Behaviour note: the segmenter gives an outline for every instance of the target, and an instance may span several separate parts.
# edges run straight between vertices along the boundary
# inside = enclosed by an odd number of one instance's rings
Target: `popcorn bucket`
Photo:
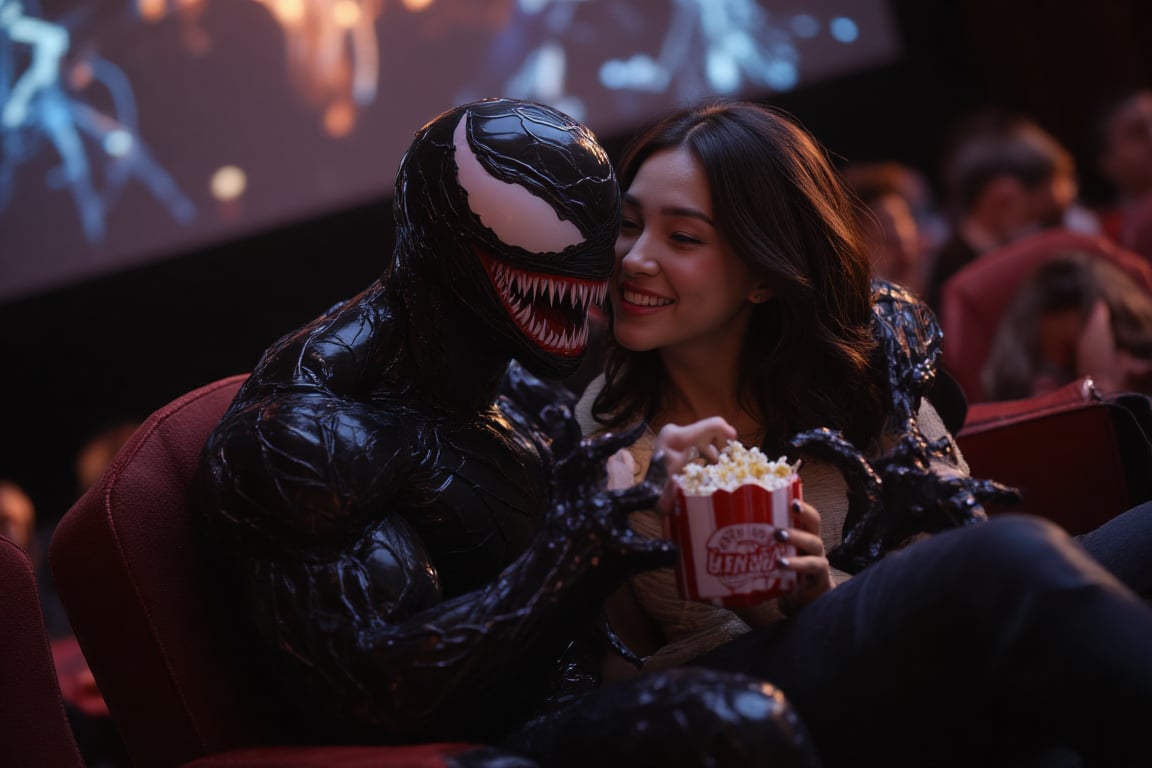
[[[680,548],[680,557],[676,572],[681,595],[687,599],[729,608],[752,606],[792,590],[796,584],[796,572],[777,569],[777,558],[795,556],[795,546],[776,541],[774,534],[777,529],[791,527],[791,501],[801,497],[801,481],[796,473],[780,487],[772,491],[758,484],[743,484],[732,491],[716,490],[706,495],[689,495],[677,481],[675,507],[668,521],[670,537]]]

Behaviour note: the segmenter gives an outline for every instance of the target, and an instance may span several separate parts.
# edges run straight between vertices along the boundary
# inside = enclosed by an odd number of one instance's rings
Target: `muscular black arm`
[[[604,492],[602,462],[632,435],[583,442],[564,402],[549,402],[548,389],[515,370],[500,404],[478,430],[460,430],[400,399],[384,399],[363,371],[380,370],[368,340],[380,340],[385,323],[347,308],[270,349],[207,444],[204,461],[217,496],[209,521],[242,564],[243,588],[265,642],[282,651],[330,711],[379,727],[389,735],[419,734],[443,712],[477,702],[476,688],[496,684],[509,665],[517,664],[558,608],[577,598],[598,601],[626,571],[669,561],[667,546],[634,538],[624,520],[629,511],[650,506],[660,489],[660,478],[624,492]],[[427,515],[456,514],[461,520],[484,521],[471,507],[539,506],[521,510],[538,530],[526,548],[467,592],[446,598],[437,559],[416,528]],[[500,463],[541,452],[547,472],[537,496],[524,492],[531,479]],[[502,536],[497,526],[476,536]]]

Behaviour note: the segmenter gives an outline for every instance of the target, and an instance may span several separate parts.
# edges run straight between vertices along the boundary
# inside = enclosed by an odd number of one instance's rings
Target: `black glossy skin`
[[[580,351],[552,349],[522,331],[490,277],[492,261],[583,287],[601,284],[610,276],[620,211],[618,186],[602,149],[585,129],[544,106],[490,99],[444,113],[418,132],[396,179],[397,243],[391,268],[377,283],[269,348],[205,446],[202,463],[209,541],[256,625],[260,646],[273,656],[285,690],[305,708],[381,741],[466,740],[494,743],[539,714],[581,700],[596,677],[585,662],[597,656],[585,641],[600,629],[602,599],[630,573],[674,561],[672,544],[635,537],[625,521],[628,511],[653,506],[666,477],[658,459],[644,484],[624,491],[606,491],[605,459],[637,434],[582,440],[570,393],[536,378],[564,376],[579,365]],[[472,212],[457,180],[452,131],[466,119],[470,145],[488,173],[527,188],[580,228],[585,241],[558,253],[532,253],[504,244]],[[798,730],[767,705],[746,716],[701,693],[714,722],[749,728],[778,722],[776,744],[788,746]],[[697,725],[656,718],[631,741],[600,746],[603,754],[639,754],[645,739],[686,733]],[[586,321],[587,305],[558,312],[537,296],[530,312],[577,328]],[[703,673],[687,673],[661,688],[691,698]],[[580,717],[612,703],[611,695],[588,702]],[[549,753],[547,739],[530,744],[534,756]]]
[[[845,474],[848,485],[849,510],[844,526],[842,543],[829,552],[830,563],[843,570],[855,574],[918,533],[932,533],[985,520],[983,502],[1015,503],[1019,493],[997,482],[972,478],[953,470],[952,447],[946,438],[930,442],[920,431],[917,416],[922,398],[935,379],[943,335],[935,317],[926,304],[902,287],[877,279],[873,285],[874,331],[879,344],[876,357],[888,374],[887,382],[890,416],[885,431],[896,439],[894,446],[872,462],[840,433],[826,428],[809,430],[792,437],[791,446],[836,464]]]

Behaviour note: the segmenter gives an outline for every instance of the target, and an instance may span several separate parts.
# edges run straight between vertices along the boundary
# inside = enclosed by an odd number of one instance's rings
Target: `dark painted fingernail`
[[[790,565],[790,560],[787,558],[777,558],[777,564],[779,568],[788,568]]]
[[[789,540],[790,536],[788,531],[784,529],[776,529],[774,533],[775,539],[780,542],[786,542]]]
[[[797,512],[801,512],[801,502],[798,498],[791,501],[791,507],[792,511]]]

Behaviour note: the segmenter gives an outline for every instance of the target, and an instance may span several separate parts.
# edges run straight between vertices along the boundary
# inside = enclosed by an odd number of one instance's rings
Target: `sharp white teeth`
[[[631,291],[624,291],[624,297],[625,301],[638,306],[653,307],[662,307],[674,303],[670,300],[662,297],[652,296]]]
[[[533,316],[533,304],[546,299],[554,307],[566,306],[578,312],[586,311],[592,303],[602,303],[608,294],[608,281],[567,280],[523,272],[494,260],[489,263],[490,273],[496,288],[501,295],[510,315],[525,333],[537,343],[556,351],[573,352],[587,345],[590,333],[588,324],[552,331],[546,322]],[[644,299],[638,299],[638,303],[646,303]]]

